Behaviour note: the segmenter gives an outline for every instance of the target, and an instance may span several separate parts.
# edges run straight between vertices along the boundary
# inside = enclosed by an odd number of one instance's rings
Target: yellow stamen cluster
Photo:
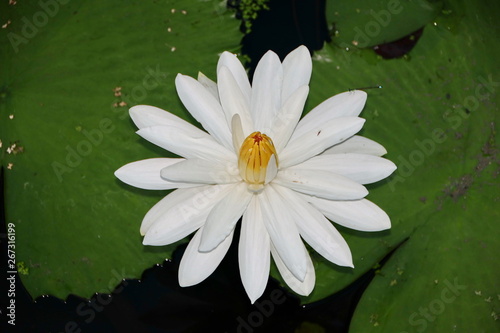
[[[244,140],[239,152],[239,159],[238,164],[240,175],[246,182],[252,185],[264,185],[266,178],[266,173],[269,162],[274,154],[276,161],[276,166],[278,165],[277,154],[272,140],[266,135],[259,132],[253,132]]]

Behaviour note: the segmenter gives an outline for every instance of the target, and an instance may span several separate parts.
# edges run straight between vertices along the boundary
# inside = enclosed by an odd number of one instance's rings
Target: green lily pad
[[[442,7],[442,1],[431,1],[421,0],[417,1],[395,0],[374,0],[343,1],[329,0],[327,3],[326,18],[331,30],[333,41],[344,48],[349,48],[355,46],[359,48],[364,48],[394,41],[399,39],[419,29],[434,19],[440,11]]]
[[[0,73],[0,123],[2,146],[2,164],[5,169],[7,222],[15,224],[17,261],[23,263],[22,282],[33,297],[48,293],[64,299],[70,292],[87,298],[96,291],[109,292],[124,278],[139,278],[143,270],[169,257],[175,246],[157,247],[143,247],[139,229],[143,215],[167,192],[138,190],[123,184],[114,177],[113,172],[124,164],[145,158],[165,156],[165,152],[135,135],[135,127],[128,117],[128,107],[138,104],[149,104],[164,108],[185,118],[189,119],[175,92],[174,79],[178,71],[195,77],[199,70],[214,78],[218,54],[226,49],[235,51],[240,39],[239,23],[220,1],[210,1],[201,3],[178,1],[107,1],[103,2],[59,1],[42,1],[52,7],[18,1],[17,5],[0,4],[1,22],[11,21],[6,28],[0,30],[2,45],[1,63],[9,69]],[[16,149],[7,153],[14,143]]]
[[[70,293],[86,297],[97,291],[108,292],[124,277],[139,278],[144,269],[169,257],[176,245],[161,247],[144,247],[138,229],[145,212],[167,193],[163,191],[142,191],[122,184],[112,176],[115,169],[129,162],[150,157],[165,156],[165,152],[133,134],[135,128],[127,114],[128,107],[137,104],[156,105],[192,121],[176,96],[173,80],[178,71],[195,77],[199,69],[214,79],[217,55],[224,50],[236,51],[241,36],[238,23],[220,2],[143,1],[91,3],[62,1],[50,11],[35,4],[0,5],[0,22],[12,21],[0,34],[3,41],[0,59],[7,69],[0,74],[0,123],[2,146],[2,164],[5,169],[7,222],[15,224],[18,267],[23,283],[33,297],[46,293],[64,298]],[[315,291],[302,302],[311,302],[341,290],[372,267],[402,240],[410,238],[393,256],[364,295],[352,323],[352,331],[411,331],[424,326],[409,321],[412,314],[431,306],[451,284],[460,292],[441,312],[434,321],[426,320],[434,331],[442,331],[455,321],[449,316],[474,307],[470,328],[484,320],[486,332],[496,323],[487,309],[498,314],[498,302],[493,278],[499,274],[492,255],[500,250],[495,240],[496,202],[494,170],[496,137],[494,127],[498,97],[497,61],[491,54],[496,49],[498,5],[458,3],[427,25],[421,38],[408,58],[385,61],[368,50],[346,50],[339,38],[316,54],[307,110],[336,93],[353,88],[381,85],[385,88],[369,90],[368,104],[361,115],[368,120],[362,134],[383,144],[400,169],[388,180],[369,186],[369,197],[392,217],[392,230],[368,234],[339,227],[353,252],[355,269],[335,267],[314,253],[317,281]],[[432,4],[430,13],[420,14],[417,28],[429,22],[439,6]],[[396,35],[381,39],[386,42],[415,27],[399,22]],[[368,21],[364,18],[353,24],[363,27]]]
[[[386,210],[392,220],[391,231],[368,234],[340,228],[353,252],[355,268],[351,270],[336,268],[319,258],[316,262],[318,281],[315,291],[304,302],[316,300],[343,288],[372,267],[401,241],[410,238],[390,259],[371,284],[358,305],[351,326],[352,332],[421,332],[425,331],[490,332],[498,330],[499,304],[497,278],[500,272],[495,254],[500,252],[497,223],[499,219],[498,202],[498,137],[496,131],[500,84],[497,55],[499,46],[494,43],[500,31],[495,21],[500,13],[500,5],[460,2],[454,4],[453,13],[462,13],[460,25],[448,28],[459,18],[444,14],[436,18],[436,24],[427,25],[421,38],[409,55],[403,59],[384,60],[369,50],[346,51],[334,43],[315,54],[309,109],[334,93],[352,88],[382,85],[383,89],[370,89],[367,104],[361,116],[367,120],[362,134],[384,145],[389,152],[386,157],[398,164],[398,170],[386,181],[370,186],[368,198]]]
[[[422,332],[426,330],[441,332],[448,330],[459,332],[493,332],[499,329],[498,314],[500,303],[498,296],[498,263],[495,255],[500,249],[498,241],[498,228],[494,223],[500,219],[499,211],[488,212],[499,199],[493,192],[499,184],[492,185],[492,174],[496,171],[494,164],[480,172],[474,170],[446,186],[443,195],[437,199],[437,208],[411,235],[407,243],[403,245],[383,268],[368,288],[357,309],[352,324],[352,331],[377,332]],[[490,158],[482,156],[479,161],[479,166]],[[449,198],[449,190],[455,194],[455,198]]]

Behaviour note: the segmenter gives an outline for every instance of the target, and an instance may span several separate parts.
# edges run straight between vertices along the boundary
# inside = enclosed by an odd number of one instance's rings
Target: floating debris
[[[114,96],[117,97],[121,97],[122,95],[122,87],[120,86],[115,86],[117,87],[113,88]],[[121,101],[119,102],[117,102],[113,103],[113,107],[118,108],[116,107],[125,106],[128,105],[125,102]]]
[[[15,155],[19,153],[23,153],[24,151],[24,147],[17,144],[18,143],[14,143],[10,145],[6,150],[8,154],[13,154]]]
[[[378,314],[373,314],[371,315],[370,316],[370,323],[373,323],[374,328],[375,327],[379,326],[378,318]]]

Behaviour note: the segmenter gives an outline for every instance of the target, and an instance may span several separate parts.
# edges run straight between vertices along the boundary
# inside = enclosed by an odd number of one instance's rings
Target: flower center
[[[264,185],[270,182],[275,176],[277,172],[278,163],[277,154],[272,140],[266,135],[259,132],[252,132],[243,142],[240,148],[238,166],[240,174],[244,181],[249,184],[249,190],[253,192],[259,192],[263,189]]]

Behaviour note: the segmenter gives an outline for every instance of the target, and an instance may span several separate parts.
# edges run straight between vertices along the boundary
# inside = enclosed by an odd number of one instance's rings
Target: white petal
[[[334,154],[353,153],[366,154],[376,156],[382,156],[387,153],[386,149],[378,143],[362,136],[355,135],[341,143],[334,146],[324,151],[323,154]]]
[[[282,64],[283,70],[283,85],[281,99],[282,101],[286,101],[298,88],[304,85],[308,85],[312,71],[312,66],[311,55],[307,47],[301,45],[286,56]]]
[[[268,165],[266,169],[265,184],[267,184],[273,180],[276,176],[278,172],[278,169],[276,161],[276,156],[273,154],[270,159],[268,163]]]
[[[200,228],[188,245],[182,258],[180,264],[178,277],[180,286],[185,287],[195,285],[203,281],[215,271],[227,252],[231,244],[233,236],[233,232],[232,231],[221,244],[211,252],[199,252],[198,249],[204,228]]]
[[[242,124],[243,131],[245,137],[253,132],[253,123],[250,114],[250,105],[246,100],[231,72],[227,67],[223,66],[218,71],[218,86],[221,103],[228,124],[231,124],[234,115],[239,114]]]
[[[307,272],[305,277],[303,281],[298,280],[290,271],[284,263],[280,257],[276,249],[271,245],[271,250],[272,256],[280,273],[283,278],[285,282],[292,290],[298,294],[303,296],[307,296],[311,293],[314,288],[315,282],[315,272],[313,264],[309,255],[307,253],[307,267],[306,265]],[[306,252],[305,246],[302,251]]]
[[[236,55],[226,51],[227,52],[223,52],[219,59],[217,66],[217,73],[220,68],[224,66],[228,68],[232,74],[245,98],[245,102],[250,105],[251,88],[247,73],[245,69],[241,63],[238,59]]]
[[[238,252],[238,257],[241,279],[246,292],[250,299],[252,304],[261,296],[265,289],[269,277],[270,265],[270,239],[264,224],[262,211],[255,195],[243,215]]]
[[[200,191],[206,190],[207,186],[200,187],[187,189],[180,189],[173,191],[166,196],[152,207],[147,213],[143,219],[140,229],[140,233],[143,237],[151,226],[160,216],[164,214],[173,207],[183,202],[197,194]]]
[[[326,123],[320,124],[304,133],[301,136],[294,139],[295,131],[287,145],[280,154],[280,167],[284,168],[290,166],[300,163],[322,152],[326,149],[347,139],[359,131],[362,127],[365,121],[364,119],[356,117],[346,117],[332,120]]]
[[[191,183],[200,184],[226,184],[241,181],[241,177],[239,175],[237,164],[229,162],[223,164],[219,162],[200,159],[196,158],[185,160],[170,166],[166,167],[161,170],[161,178],[173,182]]]
[[[288,98],[276,115],[272,123],[273,124],[269,133],[269,134],[272,139],[278,154],[278,156],[288,142],[293,132],[302,113],[309,90],[309,86],[305,85],[296,89],[294,93]]]
[[[127,184],[138,188],[150,190],[164,190],[178,188],[184,188],[188,187],[199,186],[199,184],[173,182],[160,178],[160,170],[164,168],[178,163],[185,160],[181,158],[153,158],[134,162],[127,164],[115,171],[115,176],[123,182]]]
[[[389,229],[391,226],[390,218],[383,210],[369,200],[364,199],[353,201],[335,201],[307,196],[303,197],[323,213],[327,218],[336,223],[349,228],[362,231],[377,231]]]
[[[246,209],[253,195],[247,189],[247,184],[243,182],[233,185],[231,191],[221,200],[213,208],[207,218],[204,229],[200,246],[198,251],[207,252],[211,251],[221,243],[234,229],[235,225]]]
[[[330,172],[311,170],[297,170],[289,168],[290,169],[280,170],[272,183],[281,185],[299,192],[332,200],[356,200],[365,197],[368,193],[365,187],[347,178]]]
[[[219,97],[217,83],[212,80],[206,76],[201,72],[199,72],[198,75],[198,82],[200,82],[214,97],[217,101],[220,101]]]
[[[188,76],[178,74],[175,80],[176,87],[179,97],[186,108],[190,113],[216,140],[227,148],[232,150],[232,140],[230,130],[221,106],[214,96],[200,83],[196,80]]]
[[[309,112],[299,123],[292,137],[292,140],[317,127],[336,118],[347,117],[357,117],[364,107],[367,97],[367,92],[355,90],[338,94],[326,100]]]
[[[361,184],[370,184],[386,178],[396,170],[396,165],[392,162],[383,158],[371,155],[346,153],[347,154],[331,154],[315,156],[306,161],[289,168],[286,170],[303,170],[326,171],[334,173],[343,176]]]
[[[233,144],[235,152],[239,155],[239,152],[242,145],[246,137],[244,134],[241,121],[241,117],[237,114],[235,114],[232,119],[231,124],[233,139]]]
[[[283,187],[275,186],[276,190],[284,197],[288,206],[294,213],[292,215],[302,238],[316,251],[325,258],[331,262],[341,266],[346,266],[353,267],[352,256],[348,245],[342,236],[335,228],[330,221],[327,220],[324,215],[293,191]]]
[[[290,212],[280,196],[274,189],[272,185],[267,185],[262,192],[257,196],[262,212],[265,226],[270,236],[272,243],[275,247],[280,257],[290,272],[300,281],[304,281],[307,271],[307,259],[308,255],[306,252],[298,231]]]
[[[145,216],[141,228],[141,233],[146,235],[143,241],[144,245],[166,245],[178,241],[193,232],[204,224],[210,212],[217,203],[228,193],[232,185],[210,185],[187,189],[180,189],[173,192],[154,206]]]
[[[140,129],[147,127],[156,126],[169,126],[182,127],[189,131],[195,132],[200,130],[193,125],[173,114],[169,112],[159,108],[151,106],[145,105],[137,105],[130,108],[129,113],[136,126]]]
[[[140,136],[149,141],[173,153],[186,158],[198,158],[210,160],[214,160],[224,162],[233,162],[237,156],[234,153],[218,143],[209,135],[201,130],[195,131],[186,131],[185,128],[170,126],[154,126],[145,128],[135,132]]]
[[[250,110],[254,123],[254,127],[256,131],[260,131],[265,133],[270,130],[274,117],[281,107],[281,92],[283,76],[282,67],[279,57],[274,52],[268,51],[260,60],[255,70],[252,83],[251,105]]]

